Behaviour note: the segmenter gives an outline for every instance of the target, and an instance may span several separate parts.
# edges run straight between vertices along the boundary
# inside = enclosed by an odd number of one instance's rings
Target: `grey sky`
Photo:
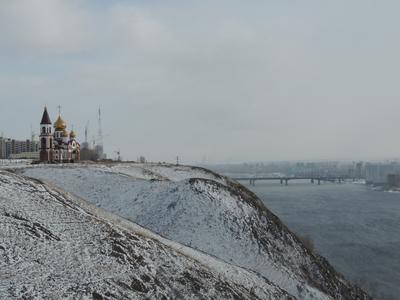
[[[199,162],[206,158],[210,162],[299,159],[371,159],[400,157],[399,123],[400,23],[398,16],[400,5],[399,1],[288,1],[105,1],[61,0],[2,0],[0,11],[0,92],[1,116],[0,129],[7,137],[28,138],[31,124],[37,129],[43,107],[46,103],[54,121],[60,103],[64,117],[69,125],[73,124],[82,141],[85,123],[90,120],[91,136],[95,134],[97,107],[102,106],[106,151],[112,156],[119,147],[124,158],[134,159],[141,154],[154,161],[171,161],[179,154],[186,163]]]

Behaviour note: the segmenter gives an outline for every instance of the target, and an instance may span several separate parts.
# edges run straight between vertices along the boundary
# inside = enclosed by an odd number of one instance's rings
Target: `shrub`
[[[297,234],[298,239],[302,242],[305,247],[309,252],[314,253],[314,243],[310,235],[301,235]]]

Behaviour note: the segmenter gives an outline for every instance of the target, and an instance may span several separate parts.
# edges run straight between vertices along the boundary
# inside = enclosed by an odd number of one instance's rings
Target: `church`
[[[46,107],[45,106],[40,126],[40,162],[49,163],[72,163],[80,160],[80,144],[76,140],[76,133],[72,130],[68,133],[66,124],[61,116],[61,112],[59,112],[59,116],[54,124],[54,130]]]

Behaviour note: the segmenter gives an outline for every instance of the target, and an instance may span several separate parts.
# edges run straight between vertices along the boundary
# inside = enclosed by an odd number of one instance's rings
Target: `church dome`
[[[57,130],[61,131],[66,129],[66,127],[67,127],[65,122],[61,117],[61,115],[59,115],[59,116],[54,124],[54,128]]]
[[[72,130],[70,133],[70,138],[75,138],[76,136],[75,132]]]
[[[68,137],[69,135],[67,130],[66,132],[65,128],[62,133],[62,137]]]

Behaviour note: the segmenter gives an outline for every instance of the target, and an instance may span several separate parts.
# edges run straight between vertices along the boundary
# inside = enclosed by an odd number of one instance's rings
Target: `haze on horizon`
[[[73,124],[79,139],[83,141],[84,125],[90,120],[90,136],[97,134],[96,116],[98,107],[102,107],[105,149],[112,158],[120,148],[125,159],[136,159],[140,154],[153,161],[173,161],[178,154],[184,163],[289,160],[338,160],[400,158],[399,122],[400,20],[397,15],[400,8],[399,1],[288,1],[163,1],[3,0],[0,11],[0,53],[1,131],[6,136],[22,139],[29,138],[31,124],[37,132],[44,104],[48,106],[53,122],[57,114],[57,106],[61,104],[63,116],[69,125]]]

